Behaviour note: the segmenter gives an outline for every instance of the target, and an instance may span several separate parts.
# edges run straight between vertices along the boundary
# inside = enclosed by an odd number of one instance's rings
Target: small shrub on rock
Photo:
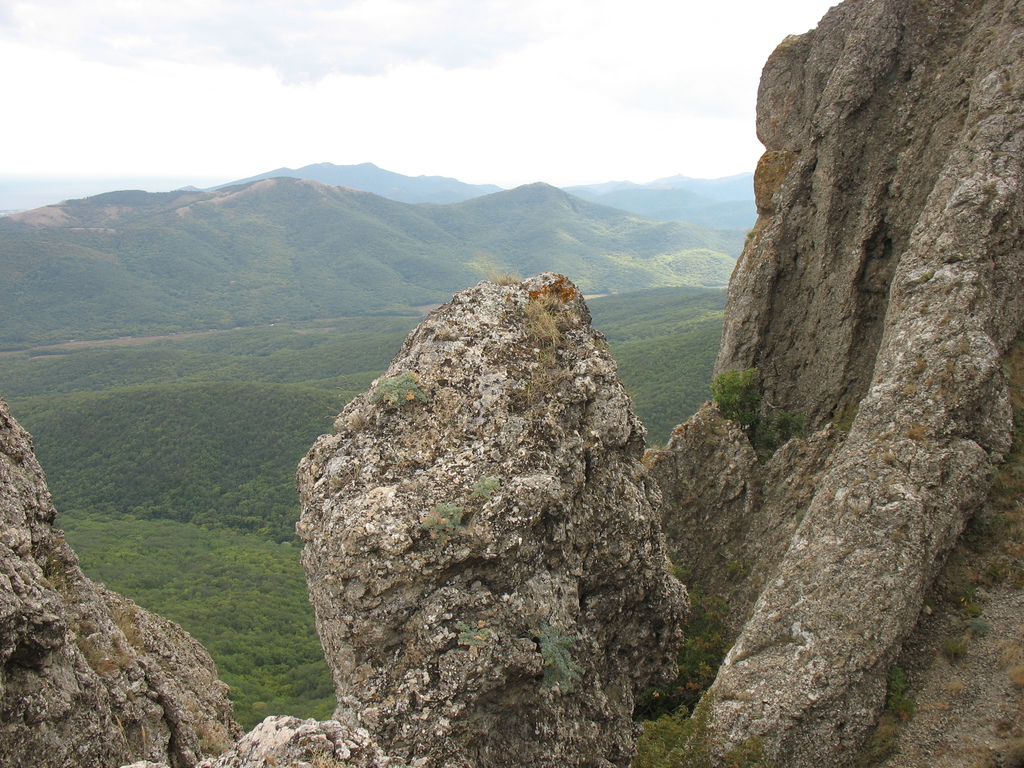
[[[758,411],[761,401],[761,395],[759,389],[759,371],[755,368],[750,368],[742,371],[738,370],[723,371],[714,377],[711,387],[713,401],[724,417],[735,422],[745,429],[751,428],[759,419]]]
[[[461,524],[464,511],[463,507],[448,503],[440,503],[435,505],[423,519],[421,525],[429,534],[431,538],[436,540],[443,545],[455,534]]]
[[[375,404],[383,402],[386,407],[397,408],[415,401],[427,402],[427,398],[418,385],[418,378],[416,374],[408,371],[394,377],[384,377],[380,379],[371,398],[371,402]]]
[[[544,664],[544,674],[543,687],[548,688],[558,687],[561,692],[566,693],[571,692],[580,678],[582,669],[571,655],[576,643],[576,637],[568,634],[560,627],[541,620],[540,626],[535,630]]]
[[[803,436],[806,418],[803,414],[791,414],[780,409],[770,416],[762,416],[759,411],[762,399],[759,386],[760,376],[757,368],[723,371],[714,377],[711,388],[713,401],[722,415],[740,426],[746,433],[760,460],[765,461],[780,447],[794,437]]]

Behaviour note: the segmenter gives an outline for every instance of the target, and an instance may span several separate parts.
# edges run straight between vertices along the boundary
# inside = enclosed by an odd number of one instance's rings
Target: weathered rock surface
[[[202,761],[197,768],[265,768],[271,766],[294,768],[407,768],[405,762],[382,753],[365,729],[351,727],[335,721],[320,722],[285,716],[275,716],[266,719],[241,739],[233,748],[217,757]],[[165,768],[161,766],[128,766],[128,768]]]
[[[336,434],[321,437],[299,467],[303,511],[298,529],[306,544],[303,557],[319,629],[340,701],[336,719],[366,728],[387,753],[429,766],[628,766],[638,729],[631,719],[635,698],[650,682],[674,671],[675,627],[687,604],[683,587],[670,574],[656,511],[658,496],[641,463],[644,436],[601,336],[590,328],[588,310],[578,290],[564,277],[547,273],[515,285],[479,284],[432,313],[410,337],[374,390],[352,401],[336,422]]]
[[[678,448],[712,438],[715,427],[705,414],[675,438],[676,456],[656,459],[667,471],[656,471],[682,522],[676,528],[711,520],[712,534],[740,551],[751,539],[736,528],[784,528],[759,543],[762,569],[754,611],[721,669],[707,704],[709,728],[719,751],[758,738],[775,765],[819,767],[850,765],[883,704],[887,671],[917,621],[924,597],[943,559],[987,494],[991,468],[1009,448],[1012,421],[1001,361],[1024,321],[1024,4],[1017,1],[848,0],[825,15],[817,30],[783,41],[765,66],[759,95],[758,132],[767,149],[755,181],[761,217],[731,281],[718,370],[759,368],[766,407],[807,415],[812,432],[858,409],[845,440],[818,433],[809,441],[833,441],[827,456],[817,458],[812,496],[786,498],[784,478],[805,476],[802,459],[782,453],[760,468],[741,450],[719,450],[712,466],[687,459]],[[710,488],[702,476],[725,469],[733,473]]]
[[[0,399],[0,764],[7,766],[117,766],[144,758],[179,768],[196,764],[204,755],[227,747],[241,732],[233,720],[226,687],[218,681],[212,661],[204,649],[176,625],[150,613],[85,578],[69,545],[52,525],[56,515],[29,436],[13,419],[5,402]]]
[[[792,439],[762,465],[743,430],[722,416],[714,406],[708,403],[686,423],[675,429],[665,449],[649,451],[644,459],[663,492],[663,523],[672,562],[684,566],[692,583],[709,593],[724,597],[730,607],[731,622],[737,631],[748,616],[759,593],[778,564],[814,492],[819,477],[842,436],[835,428],[824,429],[809,439]]]

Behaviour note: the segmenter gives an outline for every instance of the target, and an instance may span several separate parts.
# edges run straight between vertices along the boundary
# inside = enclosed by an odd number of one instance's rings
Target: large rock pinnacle
[[[433,766],[628,766],[638,729],[631,719],[635,698],[646,686],[674,668],[675,628],[686,604],[685,591],[669,573],[664,542],[656,517],[657,495],[641,463],[643,435],[602,337],[589,326],[589,312],[575,285],[550,272],[511,286],[484,282],[461,293],[424,320],[371,391],[351,402],[336,422],[336,434],[321,437],[299,467],[303,513],[298,529],[305,541],[304,562],[319,629],[339,698],[338,719],[366,727],[388,753]]]

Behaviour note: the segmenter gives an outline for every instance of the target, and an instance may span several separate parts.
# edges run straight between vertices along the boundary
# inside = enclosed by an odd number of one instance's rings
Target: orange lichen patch
[[[760,159],[756,168],[754,178],[754,186],[756,203],[759,214],[771,214],[775,212],[773,198],[792,168],[797,157],[797,153],[788,151],[770,151],[765,152]]]
[[[546,299],[556,299],[562,303],[568,303],[580,297],[580,292],[570,280],[564,276],[558,275],[549,283],[537,290],[529,292],[530,298],[535,301]]]

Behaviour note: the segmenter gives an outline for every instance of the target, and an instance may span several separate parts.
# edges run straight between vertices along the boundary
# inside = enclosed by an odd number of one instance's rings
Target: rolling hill
[[[275,178],[216,191],[114,192],[0,218],[0,348],[17,349],[69,339],[110,338],[360,315],[417,315],[413,307],[446,301],[454,292],[478,281],[492,267],[525,275],[552,269],[569,275],[585,293],[614,293],[663,286],[722,286],[727,282],[744,237],[742,230],[720,231],[678,222],[655,222],[579,199],[548,185],[536,184],[448,205],[410,205],[369,193],[291,178]]]
[[[660,221],[683,221],[714,228],[748,229],[754,224],[756,217],[751,173],[714,179],[702,179],[679,175],[663,178],[644,184],[622,181],[565,187],[564,191],[577,197]],[[281,168],[210,188],[219,189],[271,178],[288,177],[315,181],[374,193],[393,200],[409,203],[448,203],[464,201],[502,191],[496,185],[471,185],[449,177],[431,176],[411,177],[383,169],[371,163],[355,165],[339,165],[320,163],[295,169]]]

